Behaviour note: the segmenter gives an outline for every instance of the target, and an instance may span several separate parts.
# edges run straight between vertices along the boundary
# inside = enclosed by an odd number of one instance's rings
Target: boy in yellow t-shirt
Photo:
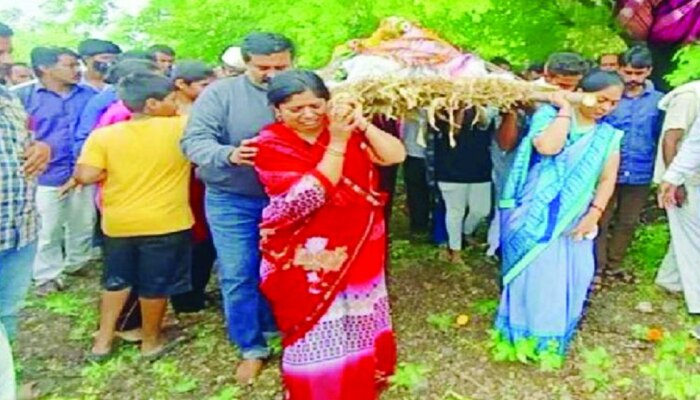
[[[176,117],[176,106],[173,86],[169,79],[153,73],[137,73],[124,78],[119,85],[119,97],[133,113],[132,120],[95,130],[87,140],[77,163],[75,178],[81,185],[103,182],[103,213],[102,228],[105,234],[105,266],[103,276],[100,328],[89,357],[94,360],[100,360],[110,356],[117,319],[132,287],[138,288],[143,322],[142,356],[156,359],[172,346],[161,338],[161,325],[167,304],[167,297],[190,291],[191,245],[191,229],[193,222],[188,196],[190,164],[181,152],[179,144],[185,125],[184,118]]]

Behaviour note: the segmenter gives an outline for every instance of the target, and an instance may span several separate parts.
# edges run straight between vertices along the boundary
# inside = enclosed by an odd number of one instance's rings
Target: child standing
[[[75,180],[84,185],[102,182],[104,191],[102,228],[105,234],[105,264],[101,307],[100,328],[90,354],[91,358],[97,360],[108,357],[111,353],[117,319],[132,287],[138,288],[143,324],[142,357],[157,358],[173,346],[161,337],[161,325],[166,309],[168,297],[190,291],[191,246],[191,230],[193,219],[188,200],[188,188],[191,166],[179,149],[179,141],[184,131],[185,118],[175,117],[177,110],[173,85],[168,78],[152,73],[138,73],[124,78],[119,86],[119,97],[134,114],[132,120],[96,130],[88,139],[82,151],[75,174]]]

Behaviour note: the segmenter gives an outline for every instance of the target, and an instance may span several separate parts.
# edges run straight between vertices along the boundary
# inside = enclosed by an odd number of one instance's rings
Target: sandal
[[[119,337],[115,336],[113,340],[109,350],[105,353],[96,353],[92,351],[92,347],[85,357],[86,361],[97,363],[102,363],[110,359],[115,353],[115,349],[117,346],[120,339]]]
[[[158,360],[164,356],[175,348],[180,344],[185,341],[185,337],[179,337],[166,342],[158,349],[145,354],[143,352],[141,355],[141,359],[147,362],[154,362]]]
[[[109,360],[114,354],[114,344],[107,353],[96,353],[91,350],[88,353],[85,357],[85,360],[89,362],[101,364]]]

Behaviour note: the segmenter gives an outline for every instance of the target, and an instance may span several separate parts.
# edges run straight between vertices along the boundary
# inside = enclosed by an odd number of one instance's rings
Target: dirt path
[[[685,315],[682,298],[662,292],[652,286],[653,271],[665,251],[666,232],[662,225],[643,228],[629,262],[642,280],[638,284],[617,286],[593,297],[581,330],[563,369],[553,372],[542,372],[537,365],[494,362],[489,349],[489,331],[498,296],[497,265],[475,253],[468,255],[468,266],[457,268],[438,263],[436,250],[430,245],[410,242],[401,234],[403,221],[398,221],[392,249],[393,263],[390,273],[390,287],[402,366],[394,386],[383,399],[463,399],[484,400],[507,399],[661,399],[654,389],[651,378],[640,373],[640,366],[654,360],[655,344],[633,338],[632,326],[661,327],[666,331],[683,331],[693,323]],[[91,365],[82,361],[97,319],[98,270],[94,270],[87,276],[69,280],[71,289],[42,300],[31,298],[25,313],[18,345],[20,374],[23,380],[36,382],[44,398],[53,399],[281,399],[276,361],[272,363],[254,389],[241,389],[232,382],[237,356],[224,337],[223,322],[216,308],[180,321],[180,328],[192,339],[165,358],[152,364],[141,363],[134,346],[122,345],[116,358],[103,365]],[[655,311],[646,314],[635,309],[640,301],[649,301]],[[462,327],[453,322],[460,315],[468,315],[469,321]]]

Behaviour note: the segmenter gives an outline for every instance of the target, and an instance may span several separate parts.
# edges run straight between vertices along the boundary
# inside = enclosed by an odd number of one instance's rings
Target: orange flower
[[[658,328],[650,328],[647,332],[647,340],[653,342],[658,342],[662,340],[664,335],[664,333],[662,329]]]
[[[462,314],[457,317],[456,324],[461,327],[466,326],[469,322],[470,319],[469,316]]]

